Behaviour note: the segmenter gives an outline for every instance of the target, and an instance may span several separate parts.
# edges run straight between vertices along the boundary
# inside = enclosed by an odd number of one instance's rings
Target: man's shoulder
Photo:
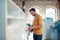
[[[40,15],[38,15],[38,18],[42,18],[42,16]]]

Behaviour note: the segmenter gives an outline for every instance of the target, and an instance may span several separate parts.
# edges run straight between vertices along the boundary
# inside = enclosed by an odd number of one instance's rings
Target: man
[[[42,17],[36,13],[36,12],[35,8],[31,8],[33,9],[30,9],[30,13],[31,13],[33,17],[34,15],[33,27],[29,27],[28,29],[31,33],[31,30],[33,30],[33,36],[34,40],[42,40]]]

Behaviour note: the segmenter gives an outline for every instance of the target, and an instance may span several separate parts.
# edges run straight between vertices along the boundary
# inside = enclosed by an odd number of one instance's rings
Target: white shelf
[[[9,19],[27,19],[23,17],[17,17],[9,15],[6,17]]]
[[[28,39],[26,38],[22,38],[22,34],[23,36],[26,32],[26,16],[24,12],[11,0],[7,0],[7,21],[6,34],[6,40],[19,40]],[[26,36],[25,35],[25,37],[26,37]]]
[[[20,11],[20,8],[11,0],[7,0],[8,5],[8,9],[19,9]]]
[[[7,10],[8,10],[7,14],[8,18],[16,18],[20,19],[24,18],[25,17],[25,13],[15,4],[12,0],[7,0]],[[9,17],[9,15],[10,15],[10,16]],[[22,17],[23,18],[21,18],[21,17]]]

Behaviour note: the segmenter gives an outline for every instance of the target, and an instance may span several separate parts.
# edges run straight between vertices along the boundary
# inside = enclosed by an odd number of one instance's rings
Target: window
[[[51,8],[47,8],[49,9],[46,9],[46,17],[50,18],[54,18],[52,19],[55,20],[55,9]]]

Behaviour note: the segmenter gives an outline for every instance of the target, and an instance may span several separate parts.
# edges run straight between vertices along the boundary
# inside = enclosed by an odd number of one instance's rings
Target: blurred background
[[[35,8],[37,13],[42,16],[43,20],[43,29],[42,27],[43,32],[43,36],[42,40],[60,40],[60,0],[0,0],[0,6],[1,4],[0,9],[0,33],[1,37],[0,35],[0,40],[34,40],[33,37],[33,32],[30,32],[27,30],[28,28],[27,24],[30,23],[32,26],[33,22],[34,17],[30,14],[29,9],[34,8]]]

